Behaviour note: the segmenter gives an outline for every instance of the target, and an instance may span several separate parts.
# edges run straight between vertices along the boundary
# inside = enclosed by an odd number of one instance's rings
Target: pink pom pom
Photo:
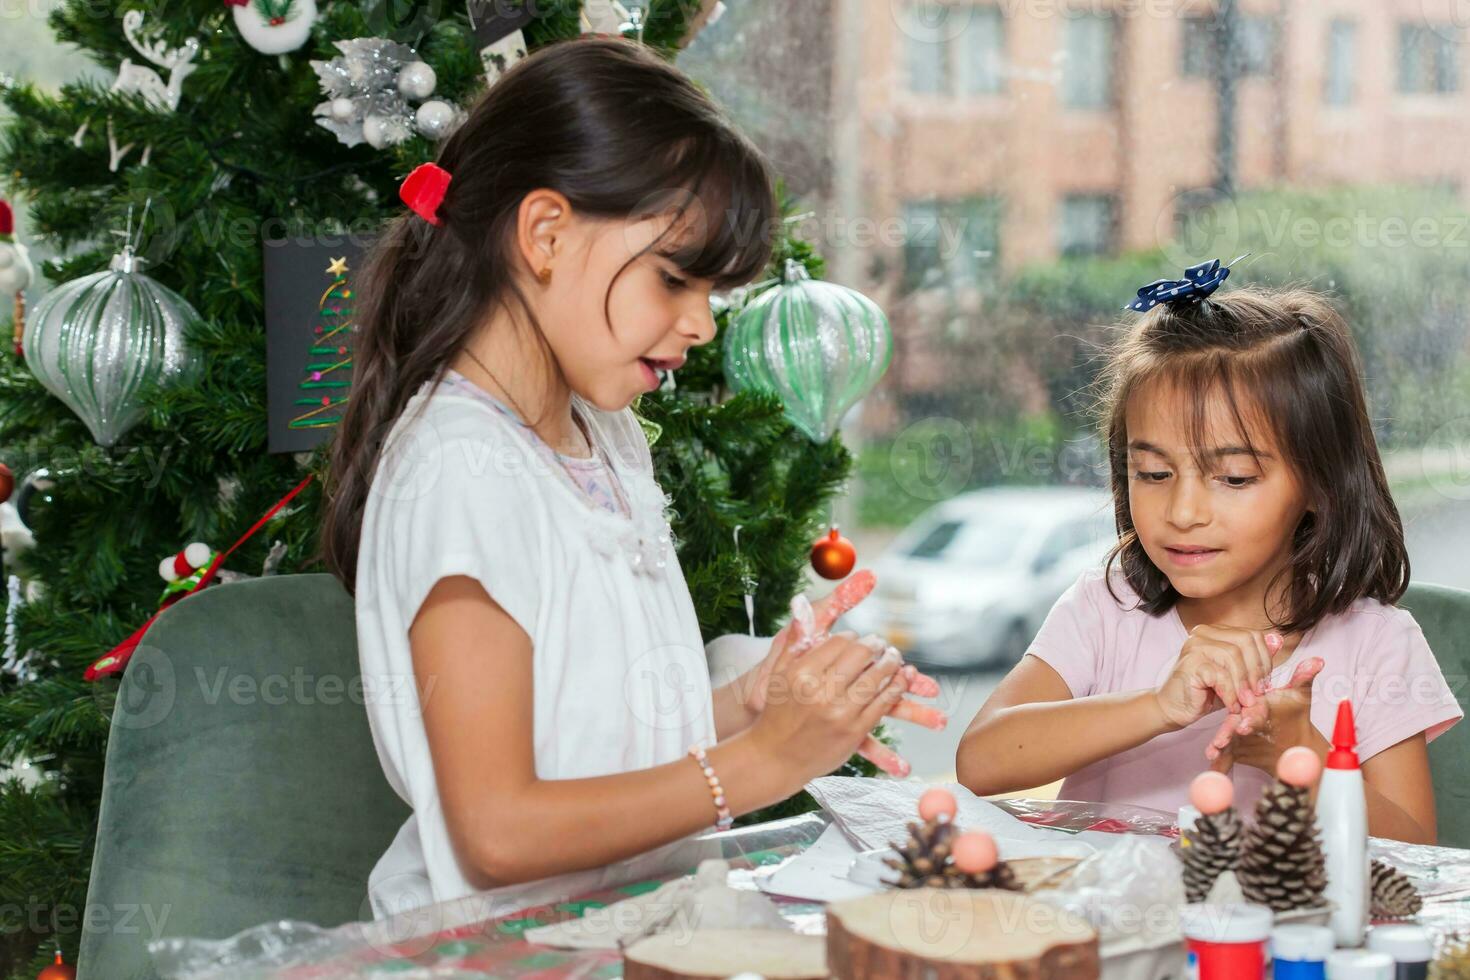
[[[1216,771],[1208,771],[1198,774],[1191,783],[1189,797],[1191,802],[1202,814],[1211,815],[1223,812],[1232,805],[1234,797],[1234,789],[1232,781],[1224,773]]]
[[[1296,746],[1286,750],[1278,760],[1277,775],[1281,780],[1289,785],[1300,788],[1307,787],[1316,781],[1321,774],[1322,763],[1316,752],[1305,746]]]
[[[957,804],[953,794],[943,788],[934,788],[925,792],[919,799],[919,815],[922,820],[929,821],[942,816],[952,821],[957,811]]]
[[[982,874],[994,868],[998,861],[998,853],[995,841],[989,834],[982,832],[966,832],[956,836],[952,844],[952,854],[956,868],[968,874]]]

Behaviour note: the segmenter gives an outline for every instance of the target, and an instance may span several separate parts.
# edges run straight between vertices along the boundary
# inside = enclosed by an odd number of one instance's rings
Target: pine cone
[[[1430,980],[1470,980],[1470,944],[1462,939],[1449,944],[1431,966],[1429,972]]]
[[[1308,788],[1290,786],[1278,779],[1263,794],[1257,807],[1255,823],[1245,835],[1237,875],[1247,900],[1280,911],[1322,906],[1326,880],[1324,860]]]
[[[955,867],[950,859],[953,836],[959,831],[952,822],[933,820],[921,824],[915,821],[908,822],[909,838],[905,845],[891,844],[898,857],[884,857],[884,863],[900,873],[895,885],[900,888],[934,887],[945,888],[1001,888],[1021,892],[1022,887],[1011,868],[1004,862],[999,862],[991,871],[981,875],[969,875]]]
[[[1370,914],[1377,919],[1389,919],[1408,918],[1418,914],[1423,904],[1422,899],[1412,883],[1402,872],[1376,859],[1371,861],[1371,899]]]
[[[952,881],[959,882],[951,886],[978,889],[992,888],[1020,892],[1025,889],[1011,867],[1005,861],[999,861],[991,870],[979,875],[968,874],[951,865],[946,867],[946,872]]]
[[[1203,903],[1218,876],[1228,870],[1236,870],[1239,864],[1243,828],[1237,811],[1232,807],[1217,814],[1201,816],[1189,836],[1189,846],[1182,848],[1184,866],[1183,877],[1188,903]]]
[[[895,885],[900,888],[913,888],[925,886],[949,887],[945,872],[949,859],[952,839],[955,829],[952,823],[935,819],[921,823],[914,821],[908,822],[909,838],[905,845],[891,844],[899,857],[884,857],[884,863],[900,873]]]

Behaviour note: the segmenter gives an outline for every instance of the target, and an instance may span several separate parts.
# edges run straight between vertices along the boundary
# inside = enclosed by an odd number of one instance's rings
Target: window
[[[1005,30],[1001,10],[996,7],[962,5],[912,4],[902,29],[907,38],[907,58],[910,89],[913,93],[956,97],[1003,93],[1005,86]]]
[[[1399,38],[1399,91],[1406,94],[1447,94],[1459,91],[1459,65],[1454,37],[1454,28],[1447,26],[1432,27],[1420,24],[1401,24]]]
[[[1274,73],[1279,33],[1278,24],[1273,18],[1248,16],[1241,18],[1238,54],[1240,73],[1246,76],[1267,76]]]
[[[948,91],[947,80],[949,76],[948,59],[950,44],[945,25],[950,12],[940,4],[912,4],[904,29],[907,39],[907,58],[910,90],[917,94],[938,94]]]
[[[952,287],[980,282],[995,270],[998,247],[1000,212],[999,200],[991,196],[964,199],[915,201],[904,205],[905,230],[903,290],[907,292],[922,288]]]
[[[1279,24],[1271,17],[1243,16],[1239,21],[1234,62],[1239,76],[1267,76],[1273,74],[1279,40]],[[1182,20],[1181,72],[1185,77],[1212,78],[1217,74],[1220,23],[1213,18],[1192,17]]]
[[[1356,93],[1356,60],[1357,26],[1353,21],[1335,20],[1329,24],[1327,40],[1327,60],[1324,98],[1329,105],[1340,106],[1348,105],[1354,102]]]
[[[1066,19],[1064,30],[1065,44],[1062,78],[1062,101],[1068,108],[1081,109],[1107,108],[1113,104],[1113,22],[1109,17],[1093,14],[1083,14]]]
[[[1071,195],[1062,200],[1058,225],[1060,254],[1067,256],[1099,255],[1111,252],[1114,238],[1115,205],[1112,197],[1104,195]]]
[[[956,40],[959,50],[953,59],[957,69],[957,86],[960,94],[1000,94],[1004,89],[1004,76],[1003,65],[1005,49],[1004,23],[999,8],[975,7],[967,26]]]
[[[1201,17],[1190,17],[1182,20],[1181,73],[1186,77],[1207,78],[1214,76],[1215,52],[1215,21]]]

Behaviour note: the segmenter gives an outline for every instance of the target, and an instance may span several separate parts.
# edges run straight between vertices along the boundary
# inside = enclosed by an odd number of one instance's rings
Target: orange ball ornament
[[[1212,815],[1220,813],[1229,808],[1234,802],[1234,788],[1232,780],[1222,772],[1209,771],[1198,774],[1193,780],[1188,794],[1192,805],[1205,815]]]
[[[993,869],[998,862],[998,849],[993,837],[986,832],[964,832],[956,836],[952,844],[952,856],[956,867],[965,874],[978,875],[983,874]]]
[[[1321,759],[1313,750],[1305,746],[1296,746],[1286,750],[1279,758],[1277,768],[1278,779],[1292,787],[1305,788],[1311,786],[1321,774],[1323,766]]]
[[[76,980],[76,970],[74,966],[64,963],[59,949],[55,954],[55,959],[53,963],[43,968],[37,976],[37,980]]]
[[[953,820],[957,811],[957,803],[953,794],[947,790],[940,788],[933,788],[922,794],[919,800],[918,809],[920,818],[927,822],[942,817],[948,820]]]
[[[820,539],[812,546],[810,559],[813,569],[821,576],[830,580],[836,580],[844,578],[852,572],[856,562],[856,550],[851,541],[840,535],[839,531],[834,527],[829,532],[827,537]]]

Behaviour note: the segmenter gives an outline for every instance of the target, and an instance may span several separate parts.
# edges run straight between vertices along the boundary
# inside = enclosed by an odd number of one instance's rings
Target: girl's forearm
[[[463,847],[481,890],[612,864],[686,836],[713,828],[717,815],[709,785],[697,762],[687,755],[679,760],[647,769],[590,778],[534,781],[487,809],[484,824],[471,831],[474,838]],[[749,729],[706,750],[707,757],[721,783],[732,817],[780,802],[800,789],[800,779],[774,761],[780,755],[760,742],[759,733]]]
[[[1153,690],[1099,695],[1060,701],[1014,705],[976,718],[961,740],[956,759],[958,781],[980,796],[1016,791],[1054,782],[1098,761],[1143,744],[1161,734],[1175,730],[1162,713]]]
[[[1364,785],[1368,819],[1368,829],[1371,836],[1421,844],[1437,844],[1437,835],[1429,831],[1405,810],[1386,795],[1365,780]],[[1310,796],[1314,806],[1320,786],[1320,782],[1313,785]]]
[[[714,720],[717,740],[723,741],[749,728],[759,715],[748,707],[745,700],[746,688],[756,670],[752,671],[733,681],[713,690],[713,702]]]

